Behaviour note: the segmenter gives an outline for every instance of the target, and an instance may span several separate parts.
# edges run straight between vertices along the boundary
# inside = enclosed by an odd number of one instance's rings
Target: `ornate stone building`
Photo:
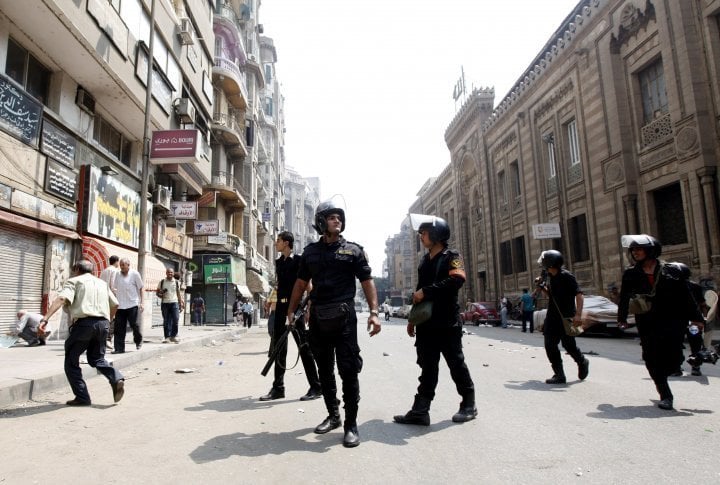
[[[452,243],[464,253],[468,270],[467,298],[492,301],[502,294],[516,295],[536,277],[538,255],[543,249],[555,248],[564,252],[567,267],[576,274],[587,294],[604,294],[609,283],[618,283],[628,259],[620,244],[621,234],[647,232],[664,242],[663,258],[687,263],[695,276],[720,274],[720,235],[718,229],[718,103],[720,99],[720,0],[661,1],[657,0],[581,0],[493,110],[493,91],[474,90],[445,132],[452,161],[434,184],[448,189],[426,189],[412,206],[448,218],[454,235]],[[558,224],[560,238],[538,239],[539,224]]]

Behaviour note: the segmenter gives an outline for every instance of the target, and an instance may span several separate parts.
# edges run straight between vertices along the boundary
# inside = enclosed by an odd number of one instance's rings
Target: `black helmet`
[[[447,243],[450,237],[450,230],[446,221],[439,217],[431,215],[415,214],[409,214],[411,225],[415,231],[428,231],[429,238],[433,242]]]
[[[672,262],[667,265],[673,273],[678,273],[680,278],[684,280],[688,280],[691,276],[691,271],[689,267],[685,264],[680,262]]]
[[[345,229],[346,225],[345,216],[345,212],[341,204],[337,201],[335,196],[329,200],[320,203],[317,207],[315,213],[315,221],[313,226],[317,232],[321,235],[325,233],[328,227],[327,224],[327,216],[331,214],[338,214],[341,221],[341,227],[340,232],[342,233]]]
[[[621,242],[622,247],[628,248],[629,258],[636,263],[641,262],[635,260],[632,256],[632,248],[644,248],[647,258],[656,259],[662,254],[662,245],[655,237],[644,234],[640,234],[638,235],[622,235]]]
[[[564,263],[564,259],[563,254],[556,250],[547,250],[543,251],[538,259],[538,263],[545,269],[554,268],[560,269]]]

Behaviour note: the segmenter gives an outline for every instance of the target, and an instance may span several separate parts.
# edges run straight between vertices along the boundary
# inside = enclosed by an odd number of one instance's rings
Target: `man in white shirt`
[[[119,304],[118,309],[115,315],[115,327],[114,331],[115,341],[115,350],[111,353],[116,354],[125,352],[125,343],[126,327],[129,324],[133,332],[133,340],[138,350],[141,349],[143,338],[141,328],[138,323],[138,315],[144,310],[143,299],[143,283],[140,274],[135,270],[130,270],[130,260],[127,258],[121,258],[119,262],[120,267],[120,271],[115,278],[115,286],[113,290],[118,300]]]
[[[156,292],[161,299],[161,310],[163,318],[164,336],[163,343],[171,342],[176,343],[180,343],[177,339],[179,318],[179,311],[184,309],[184,303],[181,292],[179,280],[175,279],[175,274],[173,268],[166,268],[166,278],[160,281]]]
[[[100,274],[100,279],[106,282],[110,289],[114,291],[115,285],[115,278],[120,271],[119,264],[119,257],[115,255],[111,255],[108,261],[108,265]],[[110,319],[109,330],[106,345],[108,349],[113,350],[112,341],[114,330],[114,319]]]
[[[242,306],[243,320],[243,326],[249,329],[252,325],[252,320],[254,309],[253,304],[252,306],[251,300],[247,299]]]

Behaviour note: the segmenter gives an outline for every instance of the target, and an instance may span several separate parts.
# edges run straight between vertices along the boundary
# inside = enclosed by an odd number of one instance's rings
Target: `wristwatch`
[[[377,310],[371,310],[370,312],[371,316],[373,315],[379,317],[379,311]]]

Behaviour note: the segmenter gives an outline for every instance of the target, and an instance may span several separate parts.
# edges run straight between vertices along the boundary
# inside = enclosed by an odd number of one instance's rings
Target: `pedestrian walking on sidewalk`
[[[578,378],[583,381],[589,373],[589,361],[583,355],[576,342],[576,338],[568,334],[564,321],[572,320],[572,326],[580,326],[582,322],[581,315],[584,302],[584,295],[572,273],[563,268],[564,258],[560,252],[555,250],[548,250],[542,252],[538,260],[543,269],[543,274],[536,279],[538,289],[549,296],[548,308],[543,328],[545,351],[552,368],[554,375],[546,380],[546,384],[565,384],[566,380],[561,353],[558,346],[562,343],[563,347],[578,365]]]
[[[72,406],[89,406],[92,402],[78,361],[82,353],[86,352],[88,364],[104,375],[110,383],[113,393],[114,402],[119,402],[124,394],[124,376],[105,360],[106,342],[110,320],[118,307],[118,300],[105,282],[92,275],[94,268],[93,264],[86,260],[79,260],[73,266],[74,276],[68,279],[48,310],[41,322],[46,323],[49,318],[62,307],[66,307],[70,317],[69,335],[65,342],[65,373],[75,397],[65,404]]]
[[[318,204],[315,213],[314,227],[321,236],[320,240],[305,247],[301,257],[297,277],[287,311],[288,325],[294,325],[294,313],[298,308],[302,294],[308,289],[308,284],[312,279],[312,288],[309,294],[310,306],[309,336],[311,348],[317,362],[323,396],[328,413],[327,418],[315,428],[315,433],[323,434],[339,427],[342,423],[340,416],[334,367],[336,361],[342,384],[345,417],[343,446],[348,447],[359,446],[360,440],[357,425],[358,406],[360,399],[359,375],[363,364],[357,338],[357,318],[354,302],[356,288],[355,279],[359,280],[370,309],[367,328],[371,337],[382,331],[379,319],[377,295],[366,253],[360,245],[346,240],[341,235],[346,226],[345,211],[335,199]]]
[[[259,398],[262,402],[285,397],[284,377],[286,368],[287,348],[288,340],[279,341],[287,328],[284,317],[287,313],[291,295],[297,278],[300,257],[293,254],[294,236],[288,231],[284,231],[278,234],[275,244],[275,249],[280,253],[280,257],[275,261],[277,279],[276,306],[275,312],[281,318],[274,318],[272,322],[268,321],[268,325],[272,325],[271,340],[271,349],[281,344],[274,366],[274,380],[269,393]],[[322,396],[321,386],[312,352],[307,342],[307,335],[303,316],[294,324],[300,335],[300,345],[298,350],[309,386],[308,392],[299,399],[303,401],[316,399]]]
[[[115,278],[120,271],[119,264],[119,257],[115,255],[111,255],[109,258],[107,267],[101,271],[100,278],[107,283],[112,292],[114,291],[115,285]],[[109,350],[113,350],[112,340],[114,335],[114,319],[111,319],[109,327],[107,342],[107,347]]]
[[[254,308],[250,299],[247,299],[241,308],[242,308],[243,322],[243,326],[249,329],[251,328],[253,321],[253,316]]]
[[[520,300],[522,320],[522,332],[527,332],[528,328],[530,333],[534,332],[533,314],[535,310],[535,291],[531,295],[528,289],[524,287]]]
[[[127,257],[120,259],[120,270],[115,279],[115,293],[119,302],[119,306],[115,316],[115,350],[111,353],[116,354],[120,354],[125,352],[125,340],[127,325],[129,324],[133,333],[133,339],[137,350],[141,349],[143,338],[141,326],[138,322],[139,316],[144,311],[143,296],[143,282],[139,273],[135,270],[130,269],[130,261]]]
[[[447,247],[451,232],[445,219],[430,215],[410,214],[412,228],[417,231],[422,245],[427,250],[418,268],[418,282],[413,297],[414,306],[423,302],[430,302],[432,306],[429,320],[419,323],[411,322],[407,323],[407,334],[414,338],[420,372],[419,383],[412,408],[404,415],[394,415],[394,421],[401,424],[430,425],[429,409],[437,388],[440,357],[444,358],[461,399],[459,410],[452,417],[452,422],[461,423],[474,419],[477,415],[474,384],[466,364],[461,342],[463,330],[457,293],[466,280],[463,261],[459,253]]]
[[[205,302],[200,293],[197,293],[191,302],[192,310],[192,323],[198,325],[202,325],[204,316],[206,310],[205,306]]]
[[[180,312],[184,310],[184,303],[179,281],[175,277],[175,271],[171,268],[166,268],[166,278],[159,282],[157,290],[157,294],[161,299],[161,311],[163,319],[163,324],[164,338],[162,343],[172,342],[179,343],[177,338],[178,332]]]

